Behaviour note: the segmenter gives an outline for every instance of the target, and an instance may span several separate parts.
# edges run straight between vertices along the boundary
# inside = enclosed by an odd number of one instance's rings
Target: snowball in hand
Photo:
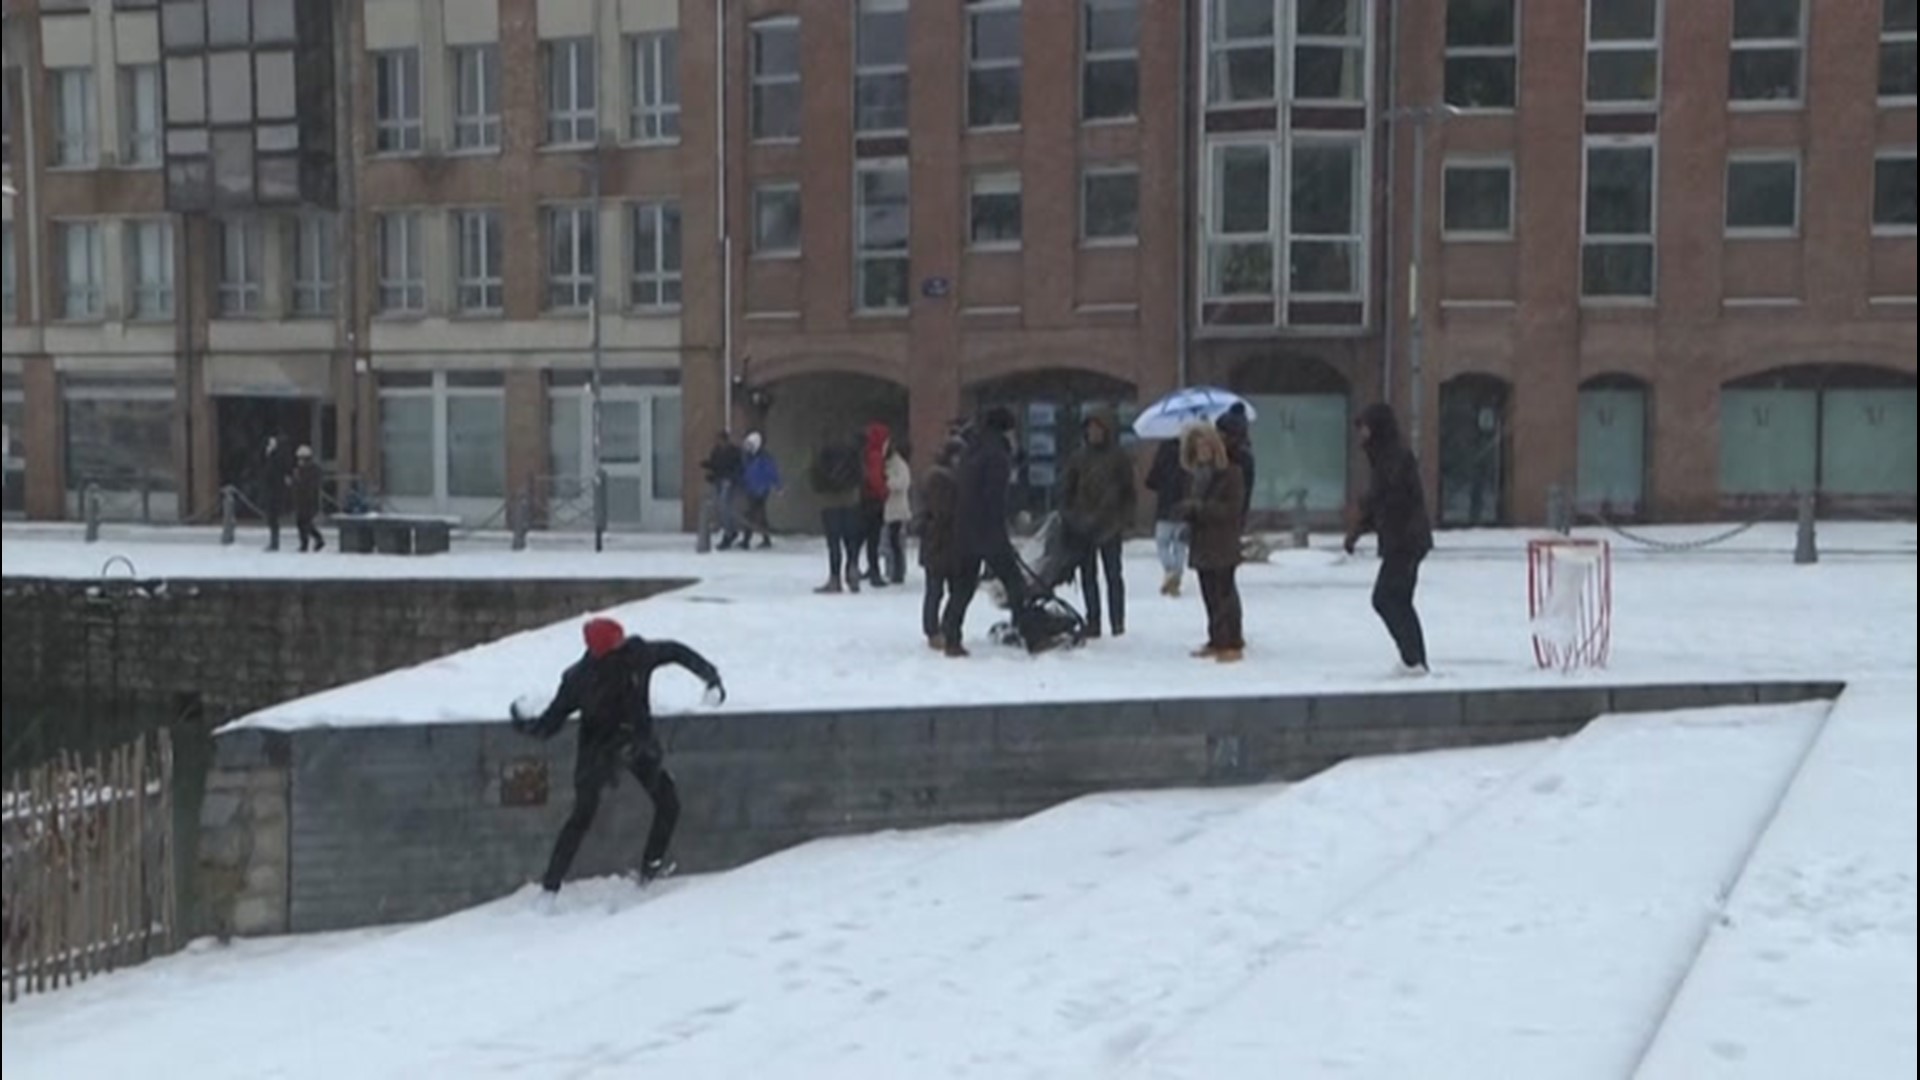
[[[544,699],[534,693],[527,693],[515,698],[511,707],[511,714],[515,719],[530,720],[539,716],[544,709],[546,703]]]

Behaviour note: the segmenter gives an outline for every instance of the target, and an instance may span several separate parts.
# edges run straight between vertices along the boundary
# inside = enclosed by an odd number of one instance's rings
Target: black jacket
[[[650,681],[655,669],[677,664],[703,680],[710,687],[720,684],[720,676],[712,664],[692,649],[675,641],[648,641],[636,636],[628,638],[619,648],[602,657],[584,656],[566,670],[552,703],[527,728],[532,734],[548,739],[560,731],[568,718],[577,712],[581,716],[580,751],[614,749],[631,742],[642,742],[652,739]]]
[[[1369,432],[1364,448],[1371,465],[1370,487],[1362,502],[1355,534],[1377,533],[1381,557],[1421,558],[1433,548],[1432,531],[1424,501],[1423,485],[1416,457],[1403,441],[1392,408],[1378,403],[1364,410],[1359,421]]]
[[[1256,460],[1251,448],[1249,425],[1244,411],[1237,406],[1217,420],[1216,426],[1222,435],[1225,442],[1230,462],[1240,470],[1243,482],[1242,516],[1243,520],[1249,515],[1256,481]]]
[[[259,479],[260,509],[276,515],[286,507],[289,497],[290,477],[292,469],[292,455],[285,443],[276,442],[264,451]]]
[[[1008,546],[1010,542],[1007,531],[1008,493],[1013,466],[1011,453],[1004,437],[993,431],[984,431],[977,436],[967,450],[959,468],[955,531],[956,553],[963,559],[978,559]]]
[[[729,442],[714,446],[702,465],[708,483],[738,483],[744,476],[744,455],[740,447]]]
[[[1155,494],[1155,521],[1179,521],[1180,517],[1177,507],[1187,494],[1189,475],[1181,463],[1178,439],[1171,439],[1160,442],[1145,482],[1147,489]]]

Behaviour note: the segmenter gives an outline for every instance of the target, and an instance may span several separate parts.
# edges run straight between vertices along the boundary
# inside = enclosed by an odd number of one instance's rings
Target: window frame
[[[215,305],[213,319],[251,319],[265,315],[265,235],[262,220],[255,215],[237,214],[216,219],[218,249],[213,262]],[[240,265],[236,267],[232,258],[236,254]]]
[[[570,148],[591,147],[600,141],[599,118],[599,73],[595,37],[544,38],[541,42],[543,147]],[[558,66],[561,57],[565,57],[567,94],[564,102],[556,95]],[[582,124],[587,129],[582,137]]]
[[[452,212],[452,227],[455,251],[453,261],[453,310],[459,316],[468,318],[495,317],[504,314],[504,222],[501,210],[494,207],[461,207]],[[470,256],[476,256],[477,272],[470,265]],[[469,247],[469,241],[478,240],[478,250]]]
[[[679,202],[669,199],[631,201],[627,207],[628,292],[627,303],[629,310],[646,313],[679,312],[684,302],[684,221]],[[643,269],[641,263],[641,223],[648,218],[652,219],[652,268]],[[672,265],[669,265],[668,221],[678,239]],[[651,287],[654,299],[650,301],[640,299],[644,287]]]
[[[1139,103],[1140,81],[1140,22],[1142,15],[1140,0],[1080,0],[1080,22],[1079,123],[1084,126],[1101,126],[1137,123],[1140,113]],[[1129,63],[1133,68],[1134,91],[1132,103],[1123,111],[1099,115],[1091,115],[1090,74],[1095,64],[1114,64]],[[1093,22],[1096,9],[1123,9],[1132,11],[1135,23],[1134,41],[1130,48],[1095,48],[1092,39]]]
[[[1727,94],[1729,108],[1740,111],[1789,110],[1803,107],[1805,102],[1807,67],[1806,49],[1810,17],[1808,0],[1793,0],[1797,10],[1796,36],[1792,38],[1740,38],[1738,25],[1740,0],[1733,0],[1730,16],[1729,79]],[[1734,64],[1741,52],[1756,53],[1779,52],[1791,49],[1795,59],[1794,92],[1790,97],[1774,98],[1741,98],[1734,95]]]
[[[443,507],[459,504],[496,502],[506,495],[505,478],[509,449],[504,381],[497,374],[442,369],[427,373],[424,382],[393,383],[382,380],[376,384],[376,452],[381,465],[383,485],[387,483],[387,451],[383,410],[388,400],[426,401],[430,403],[429,471],[432,477],[431,492],[423,493],[410,492],[392,495],[393,499]],[[500,470],[503,488],[497,493],[470,494],[454,492],[452,458],[453,446],[451,401],[461,397],[482,400],[497,400],[502,413]]]
[[[1510,18],[1511,42],[1504,46],[1472,45],[1455,45],[1443,37],[1442,88],[1443,101],[1450,107],[1468,115],[1508,115],[1516,112],[1521,70],[1520,44],[1522,8],[1521,0],[1500,0],[1506,3]],[[1503,106],[1464,105],[1446,99],[1446,70],[1455,60],[1464,61],[1506,60],[1510,64],[1512,73],[1513,101]]]
[[[1728,154],[1723,185],[1723,234],[1725,238],[1735,240],[1768,239],[1794,239],[1800,237],[1804,196],[1804,168],[1801,155],[1795,150],[1750,150]],[[1776,165],[1789,163],[1793,169],[1792,223],[1785,226],[1765,226],[1735,225],[1729,219],[1733,203],[1733,178],[1735,167],[1743,165]]]
[[[1294,24],[1285,31],[1288,44],[1288,62],[1285,66],[1290,80],[1286,98],[1289,103],[1314,107],[1330,106],[1337,107],[1365,106],[1369,99],[1370,57],[1368,23],[1372,5],[1368,0],[1338,0],[1350,8],[1356,5],[1360,8],[1358,18],[1359,28],[1351,33],[1338,35],[1306,34],[1300,29],[1299,20],[1304,8],[1298,3],[1288,4]],[[1303,67],[1300,61],[1301,53],[1307,49],[1336,49],[1357,58],[1359,72],[1357,80],[1358,89],[1356,97],[1311,97],[1300,94],[1298,80]]]
[[[903,55],[898,62],[878,64],[863,63],[861,57],[861,39],[864,18],[869,15],[896,15],[904,21],[909,17],[906,0],[855,0],[852,23],[853,49],[852,105],[851,112],[852,127],[856,137],[891,137],[907,134],[910,125],[911,79],[908,56]],[[903,91],[899,104],[901,123],[897,125],[864,126],[860,89],[863,82],[870,80],[893,80],[897,78]],[[902,33],[902,47],[910,52],[909,30]]]
[[[1285,222],[1274,222],[1280,238],[1275,269],[1277,294],[1287,302],[1363,302],[1367,293],[1367,229],[1368,159],[1365,133],[1297,132],[1289,133],[1283,153],[1270,156],[1270,175],[1278,185],[1280,178],[1272,172],[1276,160],[1284,164],[1285,189],[1275,199]],[[1350,219],[1347,233],[1300,232],[1294,228],[1293,215],[1297,202],[1292,191],[1297,175],[1298,147],[1340,146],[1350,150],[1351,171],[1349,181]],[[1345,244],[1352,258],[1351,286],[1343,292],[1308,291],[1295,288],[1292,280],[1295,246],[1305,243],[1318,245]]]
[[[1877,148],[1873,156],[1874,176],[1869,210],[1873,237],[1914,237],[1918,231],[1915,224],[1903,223],[1882,224],[1878,219],[1879,189],[1879,166],[1884,161],[1896,161],[1905,160],[1911,164],[1916,162],[1916,148],[1911,146]]]
[[[1024,216],[1023,177],[1017,169],[989,169],[970,173],[968,179],[967,251],[983,253],[1019,252],[1024,240]],[[1014,221],[1017,235],[1010,239],[980,239],[980,198],[1003,198],[1009,195],[1014,198]]]
[[[664,76],[670,58],[675,74],[679,69],[679,32],[676,27],[631,33],[624,40],[627,69],[627,141],[639,145],[674,145],[681,140],[682,103],[679,83]]]
[[[173,222],[169,217],[140,217],[124,220],[122,228],[127,321],[154,322],[171,320],[175,312],[175,244]],[[146,262],[145,235],[158,242],[159,256],[155,262],[162,275],[159,281],[144,280],[141,270]]]
[[[1286,211],[1280,185],[1285,150],[1272,135],[1265,134],[1209,140],[1205,145],[1206,200],[1202,207],[1200,278],[1197,293],[1202,303],[1265,302],[1280,303],[1284,294],[1280,238],[1282,216]],[[1226,232],[1220,227],[1225,218],[1225,158],[1235,150],[1260,150],[1266,158],[1266,226],[1261,232]],[[1262,243],[1268,251],[1270,283],[1265,293],[1214,291],[1215,249],[1252,248]]]
[[[768,113],[759,104],[763,91],[779,92],[783,88],[789,88],[793,101],[798,102],[802,94],[804,65],[797,60],[801,46],[799,16],[784,15],[753,20],[748,26],[748,133],[751,142],[763,144],[796,143],[804,132],[804,115],[797,104],[793,109],[793,131],[769,131],[762,125]],[[763,36],[776,33],[793,35],[796,62],[792,70],[768,75],[759,70]]]
[[[1265,37],[1230,38],[1224,35],[1228,20],[1223,16],[1222,7],[1233,0],[1206,0],[1202,13],[1207,25],[1204,41],[1204,59],[1202,109],[1276,106],[1281,98],[1279,86],[1283,71],[1278,56],[1280,44],[1288,36],[1285,20],[1275,5],[1269,3],[1273,31]],[[1216,96],[1217,89],[1228,81],[1221,77],[1227,69],[1220,67],[1220,58],[1229,53],[1264,50],[1273,60],[1267,95],[1254,98],[1235,98]]]
[[[427,313],[427,277],[423,214],[416,210],[394,210],[377,213],[375,220],[375,316],[387,319],[418,319]],[[401,267],[389,266],[389,239],[396,235],[402,242]]]
[[[1139,245],[1139,186],[1141,170],[1137,163],[1117,164],[1104,164],[1090,163],[1081,168],[1079,188],[1080,202],[1078,228],[1079,245],[1083,248],[1131,248]],[[1090,233],[1088,212],[1089,204],[1088,191],[1091,181],[1122,176],[1131,177],[1134,196],[1133,227],[1131,233],[1095,236]]]
[[[495,153],[501,149],[503,138],[503,122],[501,108],[500,48],[497,42],[451,46],[448,51],[452,91],[450,97],[450,147],[453,152],[463,154]],[[478,103],[478,111],[467,111],[465,100],[470,90]]]
[[[750,195],[753,226],[751,237],[751,257],[758,259],[796,259],[801,256],[804,242],[804,206],[802,198],[802,183],[798,180],[775,180],[756,184]],[[768,248],[763,245],[761,208],[763,197],[777,193],[791,193],[796,212],[796,225],[792,246]]]
[[[1448,156],[1442,160],[1440,223],[1442,241],[1449,243],[1508,243],[1515,238],[1515,217],[1517,210],[1517,168],[1514,156],[1510,154],[1463,154]],[[1495,230],[1473,229],[1454,229],[1449,225],[1448,210],[1451,205],[1447,177],[1451,171],[1484,171],[1492,169],[1504,171],[1507,177],[1507,192],[1504,229]]]
[[[106,287],[104,229],[100,219],[56,219],[52,221],[61,267],[57,297],[60,306],[54,321],[64,323],[97,323],[105,319],[105,291]],[[73,272],[71,230],[85,230],[88,276],[85,280],[76,279]],[[74,303],[76,295],[83,301],[78,307]]]
[[[118,141],[118,164],[128,168],[161,168],[164,160],[163,148],[165,115],[161,66],[156,63],[120,64],[117,73],[118,80],[120,137]],[[142,112],[140,91],[143,87],[149,91],[151,129],[145,129],[135,126]]]
[[[420,50],[416,45],[370,51],[369,60],[373,70],[374,88],[372,96],[373,130],[372,154],[378,156],[405,156],[421,153],[424,148],[424,131],[421,76],[422,72]],[[388,79],[397,75],[399,82],[393,86],[397,108],[395,115],[383,115],[382,110],[382,93],[388,86]]]
[[[1883,106],[1913,106],[1920,97],[1920,92],[1901,94],[1888,94],[1884,92],[1887,54],[1889,49],[1904,46],[1911,50],[1920,45],[1920,26],[1901,30],[1892,29],[1887,20],[1888,11],[1883,1],[1877,52],[1876,81],[1876,101]]]
[[[1582,89],[1584,110],[1589,113],[1626,112],[1659,112],[1663,103],[1664,53],[1664,35],[1667,0],[1653,0],[1654,6],[1652,36],[1648,38],[1596,40],[1593,35],[1594,15],[1597,6],[1608,0],[1586,0],[1586,17],[1583,27],[1583,56]],[[1653,93],[1649,99],[1595,99],[1592,95],[1593,54],[1603,52],[1643,52],[1650,48],[1654,54]]]
[[[291,318],[331,318],[336,311],[338,280],[338,249],[335,218],[319,211],[295,215],[291,220],[288,231],[289,293],[288,313]]]
[[[551,315],[572,316],[590,312],[599,301],[600,261],[602,257],[600,246],[599,207],[590,202],[561,202],[542,205],[543,275],[542,312]],[[556,270],[556,264],[562,261],[559,247],[563,235],[568,238],[564,270]]]
[[[92,65],[46,68],[50,101],[49,122],[51,147],[47,166],[49,170],[89,170],[97,167],[99,155],[98,89]],[[69,123],[69,119],[78,119],[78,126]],[[76,96],[82,99],[76,104],[72,99]]]
[[[1579,210],[1581,265],[1579,281],[1579,299],[1582,306],[1651,306],[1657,303],[1660,285],[1659,264],[1659,206],[1660,158],[1657,134],[1623,136],[1587,136],[1583,139],[1581,181],[1582,199]],[[1588,226],[1591,190],[1591,157],[1595,149],[1612,150],[1645,149],[1649,155],[1648,229],[1646,233],[1590,233]],[[1649,287],[1645,295],[1621,294],[1587,294],[1584,255],[1591,244],[1618,246],[1644,243],[1650,251]]]
[[[913,291],[911,252],[912,222],[912,191],[910,166],[905,158],[863,159],[855,168],[853,197],[854,309],[861,316],[905,316],[911,310]],[[867,208],[864,196],[864,176],[869,173],[897,172],[906,180],[906,191],[901,201],[905,215],[904,237],[898,247],[873,247],[867,241]],[[903,294],[898,305],[869,305],[863,288],[868,265],[880,262],[898,262],[904,264]]]
[[[1021,0],[965,0],[963,11],[965,34],[965,78],[962,107],[965,131],[972,133],[1002,133],[1020,131],[1024,118],[1025,91],[1024,68],[1025,26]],[[1014,119],[1010,121],[983,122],[975,118],[974,78],[978,74],[1014,71],[1016,85]],[[1010,11],[1013,15],[1020,37],[1020,55],[1010,58],[979,59],[975,54],[976,20],[1006,15]]]

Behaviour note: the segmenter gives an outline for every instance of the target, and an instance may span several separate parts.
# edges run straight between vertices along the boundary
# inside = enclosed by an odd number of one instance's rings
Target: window
[[[465,314],[492,314],[503,310],[503,280],[500,212],[493,210],[466,210],[455,213],[458,249],[456,262],[455,301],[457,310]]]
[[[445,488],[448,498],[500,499],[505,495],[506,435],[505,423],[505,399],[498,375],[447,373],[448,387],[445,399]]]
[[[752,24],[750,38],[751,88],[750,113],[752,136],[758,140],[786,140],[800,138],[801,70],[799,56],[799,23],[794,17],[763,20]]]
[[[498,499],[505,494],[506,431],[504,390],[499,374],[476,372],[438,372],[430,374],[392,373],[381,376],[379,394],[381,477],[383,491],[393,497],[443,502],[448,499]]]
[[[53,165],[60,167],[85,167],[94,164],[96,151],[96,111],[93,72],[90,67],[50,69],[49,75],[53,124]]]
[[[971,246],[978,249],[1010,249],[1019,247],[1021,239],[1021,179],[1019,173],[994,173],[973,176],[971,184],[969,221],[969,235]]]
[[[13,226],[10,221],[0,225],[0,314],[8,324],[16,320],[18,302],[16,257]]]
[[[106,491],[160,493],[176,490],[173,449],[174,421],[174,393],[171,379],[61,376],[66,482],[68,491],[78,492],[95,483]]]
[[[160,70],[156,64],[124,65],[119,70],[119,106],[121,130],[120,151],[122,163],[130,165],[157,165],[160,160],[162,118],[161,113]]]
[[[1655,248],[1655,153],[1651,141],[1607,141],[1586,146],[1582,257],[1582,293],[1586,298],[1652,298],[1654,290]]]
[[[1295,31],[1293,77],[1294,98],[1312,102],[1360,102],[1365,100],[1365,0],[1295,0]]]
[[[1916,0],[1883,0],[1882,26],[1880,35],[1878,92],[1881,99],[1893,101],[1912,101],[1916,96]]]
[[[377,311],[383,314],[418,314],[426,311],[425,275],[420,216],[411,212],[380,213],[376,219],[377,263]]]
[[[410,48],[375,52],[373,56],[375,83],[375,151],[383,153],[417,152],[422,146],[419,52]]]
[[[1362,197],[1361,147],[1357,139],[1317,139],[1296,141],[1292,147],[1289,198],[1289,291],[1293,296],[1348,298],[1358,296],[1361,290],[1361,251],[1360,220]]]
[[[908,305],[910,259],[908,251],[910,224],[908,168],[904,161],[887,163],[862,163],[856,177],[856,249],[857,306],[864,311],[902,310]]]
[[[1139,0],[1083,0],[1081,113],[1083,121],[1102,121],[1134,118],[1138,113],[1139,79]]]
[[[555,145],[587,145],[597,141],[597,80],[593,38],[576,38],[547,41],[543,47],[546,77],[547,143]]]
[[[1754,156],[1734,157],[1727,162],[1725,228],[1729,236],[1752,235],[1792,235],[1798,228],[1799,190],[1799,161],[1793,156]]]
[[[220,247],[218,259],[216,285],[216,309],[218,314],[225,317],[259,314],[262,306],[264,286],[264,234],[258,222],[249,218],[230,218],[215,223]]]
[[[856,63],[854,85],[855,130],[864,133],[897,133],[907,130],[909,90],[906,0],[859,0],[855,32]]]
[[[1275,67],[1276,31],[1273,0],[1209,0],[1208,67],[1207,101],[1210,106],[1270,102],[1275,99]]]
[[[1269,298],[1275,292],[1272,147],[1265,143],[1226,143],[1211,147],[1209,200],[1206,237],[1206,295],[1212,298]]]
[[[1802,41],[1804,25],[1802,0],[1734,0],[1732,46],[1729,74],[1729,99],[1734,102],[1798,102],[1801,97]]]
[[[496,44],[457,47],[452,52],[454,85],[453,106],[453,145],[456,149],[473,150],[498,148],[501,139],[499,50]]]
[[[1016,127],[1020,123],[1022,34],[1019,0],[972,0],[967,7],[968,43],[967,113],[969,126],[976,128]]]
[[[1081,177],[1081,237],[1084,244],[1095,245],[1135,242],[1138,231],[1138,170],[1131,167],[1117,168],[1088,168]]]
[[[595,208],[587,205],[550,207],[546,211],[546,237],[548,254],[546,310],[560,312],[585,310],[594,300],[597,271],[597,230]]]
[[[680,134],[680,94],[677,52],[677,31],[664,31],[633,35],[628,39],[629,139],[642,142],[669,142],[677,140]]]
[[[1450,239],[1509,238],[1512,231],[1513,195],[1513,166],[1510,160],[1459,160],[1446,162],[1443,169],[1443,234]]]
[[[172,224],[165,220],[137,220],[127,222],[124,230],[125,248],[131,317],[135,319],[163,319],[172,315],[174,301],[173,275],[174,269]]]
[[[680,306],[682,293],[681,222],[679,204],[670,202],[637,203],[630,207],[630,257],[632,274],[629,302],[635,309],[674,309]]]
[[[298,317],[316,317],[330,315],[334,311],[335,253],[334,221],[331,217],[318,214],[305,214],[293,219],[291,227],[291,312]]]
[[[1881,151],[1876,156],[1874,166],[1874,188],[1873,223],[1875,233],[1911,235],[1916,228],[1916,157],[1914,149],[1896,151]]]
[[[1462,109],[1509,110],[1515,107],[1517,90],[1517,0],[1448,0],[1445,51],[1444,97],[1446,104]]]
[[[104,259],[100,227],[95,223],[87,222],[57,223],[54,228],[62,263],[60,318],[71,320],[98,319],[102,314],[103,268]]]
[[[798,255],[801,247],[801,189],[798,183],[784,182],[760,185],[754,190],[754,253],[758,255]]]
[[[1653,106],[1658,100],[1660,66],[1659,23],[1661,0],[1588,0],[1588,35],[1586,61],[1586,99],[1589,107],[1635,108]]]

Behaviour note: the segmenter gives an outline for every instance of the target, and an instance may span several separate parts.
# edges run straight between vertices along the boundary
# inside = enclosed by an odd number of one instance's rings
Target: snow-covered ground
[[[670,881],[648,894],[609,880],[569,886],[555,915],[540,915],[526,893],[416,927],[209,947],[6,1008],[0,1051],[7,1080],[146,1076],[202,1080],[665,1076],[786,1080],[1253,1078],[1624,1080],[1629,1076],[1881,1080],[1915,1073],[1914,773],[1916,688],[1907,675],[1863,682],[1831,714],[1821,705],[1610,717],[1561,742],[1354,761],[1295,786],[1092,796],[1011,824],[819,841],[726,874]]]

